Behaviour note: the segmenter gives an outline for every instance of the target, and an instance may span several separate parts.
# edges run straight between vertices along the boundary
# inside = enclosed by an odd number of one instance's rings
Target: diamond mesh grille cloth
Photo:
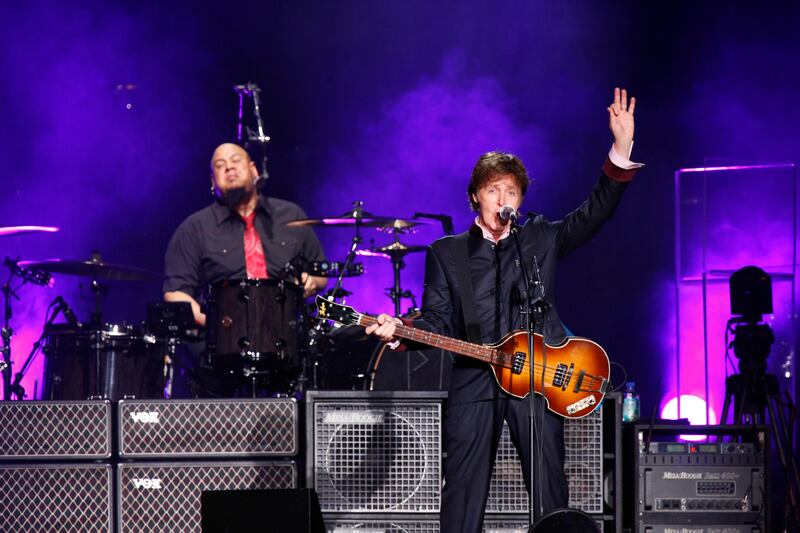
[[[112,528],[111,467],[106,465],[37,465],[29,466],[0,467],[0,532],[109,532]]]
[[[268,489],[296,488],[296,467],[294,463],[250,463],[228,462],[227,463],[139,464],[132,463],[119,465],[118,470],[119,497],[118,512],[121,532],[151,532],[160,531],[201,532],[201,495],[204,490]]]
[[[293,455],[297,453],[297,405],[293,399],[265,399],[261,400],[215,400],[121,401],[119,407],[121,437],[120,454],[125,457],[172,456],[187,456],[203,454],[226,455]]]
[[[110,404],[106,402],[27,402],[0,402],[0,459],[13,458],[110,458]]]

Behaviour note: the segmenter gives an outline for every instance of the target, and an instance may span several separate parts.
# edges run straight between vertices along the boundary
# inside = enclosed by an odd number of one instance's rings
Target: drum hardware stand
[[[241,145],[243,142],[243,129],[247,129],[247,141],[243,144],[247,145],[252,142],[258,143],[262,146],[263,152],[260,180],[265,180],[269,178],[267,167],[266,145],[270,142],[271,138],[264,133],[264,127],[260,109],[260,89],[255,83],[249,82],[243,85],[237,85],[233,88],[239,98],[239,103],[237,129],[237,140]],[[244,99],[245,96],[251,97],[253,101],[253,113],[256,120],[257,130],[257,134],[252,131],[249,127],[243,126],[244,119],[243,115]]]
[[[385,290],[387,294],[394,304],[394,316],[398,317],[402,314],[401,310],[402,298],[412,299],[412,307],[416,307],[416,301],[415,297],[411,291],[402,289],[401,284],[401,272],[405,267],[404,258],[409,252],[404,249],[404,245],[400,242],[399,237],[400,233],[405,233],[412,232],[414,228],[408,228],[392,227],[384,230],[393,234],[393,244],[391,245],[394,249],[387,250],[383,252],[389,255],[393,271],[393,286]]]
[[[20,299],[17,291],[28,282],[45,287],[50,283],[51,277],[49,273],[28,269],[18,265],[18,259],[12,260],[7,257],[3,264],[9,268],[9,276],[2,288],[4,308],[4,322],[0,335],[2,342],[0,365],[0,373],[2,373],[3,391],[3,400],[12,400],[12,393],[17,394],[18,399],[22,399],[19,389],[15,391],[12,381],[11,341],[14,332],[10,325],[10,321],[13,315],[11,298]],[[15,276],[23,281],[16,287],[12,288],[11,284]]]
[[[31,350],[20,370],[15,374],[13,383],[10,385],[10,389],[19,401],[25,399],[25,391],[21,384],[21,382],[31,365],[35,356],[39,351],[42,341],[45,336],[47,329],[64,310],[67,306],[63,299],[59,296],[48,306],[47,313],[55,306],[53,313],[46,319],[42,333],[33,345]]]
[[[351,215],[355,220],[355,233],[352,240],[350,250],[349,250],[344,263],[337,277],[334,287],[330,291],[334,299],[338,291],[342,290],[343,279],[350,266],[354,262],[357,248],[363,241],[360,233],[361,229],[361,219],[368,215],[363,208],[363,201],[354,201]]]

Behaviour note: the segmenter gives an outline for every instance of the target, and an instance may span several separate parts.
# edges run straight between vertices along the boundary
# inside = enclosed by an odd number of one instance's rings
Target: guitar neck
[[[398,324],[395,333],[397,337],[450,351],[454,353],[486,362],[496,364],[506,358],[497,349],[445,336],[402,324]],[[359,314],[357,324],[366,327],[376,323],[375,317]]]

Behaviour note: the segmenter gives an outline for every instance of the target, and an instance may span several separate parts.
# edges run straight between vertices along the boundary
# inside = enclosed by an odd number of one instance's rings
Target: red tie
[[[255,227],[254,223],[256,212],[254,211],[248,216],[243,218],[245,223],[244,238],[245,261],[246,265],[247,277],[252,279],[256,278],[267,279],[268,275],[266,267],[265,257],[260,237]]]

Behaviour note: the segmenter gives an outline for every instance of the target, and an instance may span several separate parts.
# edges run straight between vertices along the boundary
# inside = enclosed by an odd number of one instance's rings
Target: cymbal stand
[[[1,334],[2,338],[2,359],[0,359],[0,371],[2,372],[3,392],[3,399],[7,401],[11,399],[12,394],[11,385],[12,370],[11,351],[11,340],[13,336],[13,331],[10,325],[10,321],[12,314],[11,298],[20,299],[16,292],[25,282],[16,288],[11,288],[11,282],[13,278],[13,272],[7,280],[2,289],[4,304],[4,322]]]
[[[352,240],[350,249],[343,265],[337,277],[334,287],[331,291],[335,298],[338,292],[341,290],[343,279],[350,266],[354,262],[357,248],[363,241],[360,234],[361,226],[361,220],[364,216],[363,201],[357,201],[353,203],[352,217],[356,219],[355,228],[355,234]]]
[[[3,400],[11,400],[13,390],[12,379],[11,340],[13,336],[13,330],[10,326],[10,321],[13,315],[11,303],[11,298],[20,299],[17,291],[28,282],[43,286],[48,285],[51,278],[50,274],[24,268],[18,265],[17,260],[6,258],[3,264],[9,268],[9,276],[2,288],[4,307],[4,322],[0,335],[2,342],[0,364],[0,373],[2,373],[3,395]],[[18,286],[12,288],[11,284],[15,276],[19,277],[22,281]]]
[[[96,278],[92,278],[90,286],[90,290],[94,295],[95,305],[94,310],[91,316],[92,337],[94,342],[92,346],[95,358],[95,389],[93,399],[99,399],[106,398],[109,391],[105,390],[104,384],[110,383],[109,378],[113,375],[113,367],[114,361],[106,361],[105,374],[109,379],[104,380],[101,370],[102,352],[105,347],[102,328],[102,319],[103,315],[102,308],[102,299],[107,293],[108,287],[99,283]],[[113,350],[109,353],[115,354]]]
[[[48,329],[53,323],[59,314],[63,312],[64,307],[57,298],[49,305],[45,314],[45,323],[41,334],[34,343],[27,357],[19,371],[15,374],[14,379],[10,387],[12,393],[16,396],[18,400],[23,400],[26,395],[25,391],[21,384],[21,382],[31,366],[35,356],[39,351]]]
[[[266,147],[271,138],[264,133],[264,126],[260,108],[260,89],[255,83],[249,82],[243,85],[238,85],[234,86],[234,90],[239,97],[239,104],[237,130],[237,138],[238,142],[248,144],[252,142],[258,143],[262,146],[263,152],[261,171],[260,178],[264,180],[268,179]],[[254,133],[249,127],[243,126],[243,115],[244,95],[253,98],[253,113],[256,121],[257,129],[257,133]],[[242,129],[247,129],[247,138],[245,142]]]
[[[394,313],[398,318],[402,313],[401,309],[402,299],[405,298],[411,299],[412,303],[412,307],[416,307],[416,301],[415,297],[411,291],[402,289],[401,282],[401,272],[405,267],[404,257],[408,253],[398,246],[398,249],[386,252],[389,256],[392,264],[393,274],[393,286],[385,290],[387,294],[394,304]],[[394,244],[400,245],[399,234],[403,231],[399,228],[395,227],[391,229],[394,239]]]

